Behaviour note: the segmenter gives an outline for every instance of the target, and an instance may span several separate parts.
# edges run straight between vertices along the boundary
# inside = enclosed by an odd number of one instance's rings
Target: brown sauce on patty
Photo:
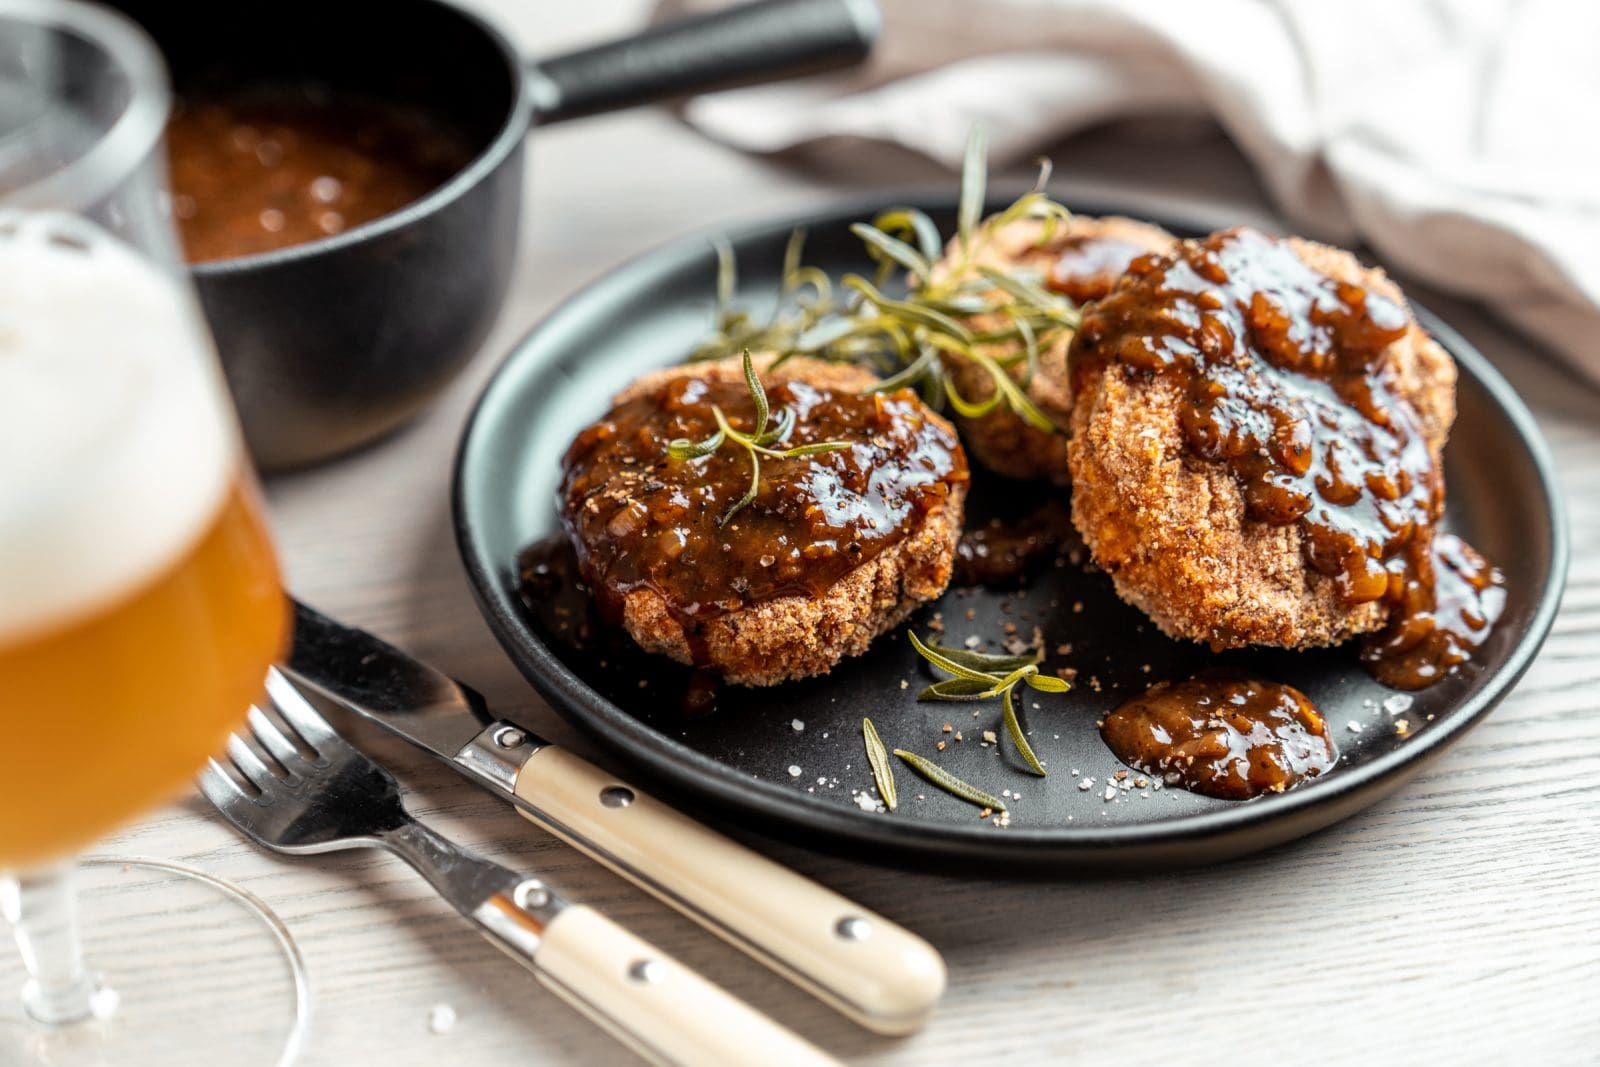
[[[188,262],[205,262],[268,252],[332,236],[403,208],[438,188],[470,161],[470,150],[464,139],[425,113],[399,105],[344,95],[287,89],[237,97],[199,97],[183,101],[167,125],[167,141],[174,213]]]
[[[1079,305],[1100,299],[1110,293],[1133,261],[1149,251],[1135,242],[1108,236],[1080,235],[1066,241],[1047,281],[1048,288],[1064,295]]]
[[[1216,672],[1178,683],[1159,683],[1116,709],[1104,719],[1101,729],[1104,740],[1120,760],[1147,773],[1161,775],[1167,783],[1215,798],[1243,800],[1269,792],[1282,792],[1331,768],[1338,758],[1324,719],[1304,694],[1289,686],[1248,676]]]
[[[703,440],[717,429],[712,407],[719,406],[736,428],[749,430],[756,413],[746,384],[690,378],[671,379],[648,393],[624,402],[579,434],[566,455],[560,497],[563,522],[575,546],[585,577],[607,615],[619,614],[624,594],[639,587],[655,590],[686,623],[788,595],[818,596],[845,575],[902,540],[924,515],[941,506],[968,480],[967,463],[953,432],[934,420],[909,389],[890,394],[855,394],[786,381],[767,386],[774,423],[786,406],[794,411],[794,428],[775,450],[828,441],[850,442],[844,450],[784,459],[762,457],[760,486],[754,500],[721,525],[720,520],[751,484],[748,455],[731,443],[700,459],[671,460],[666,448],[673,439]]]
[[[1368,643],[1363,658],[1383,682],[1403,688],[1422,688],[1450,672],[1487,634],[1503,600],[1499,575],[1476,554],[1435,532],[1444,507],[1444,479],[1414,406],[1402,392],[1386,350],[1411,328],[1405,309],[1381,294],[1330,278],[1303,263],[1289,244],[1246,228],[1181,243],[1170,255],[1139,257],[1112,294],[1087,309],[1072,352],[1075,379],[1115,360],[1131,372],[1175,380],[1187,401],[1180,420],[1185,444],[1195,458],[1227,467],[1239,483],[1250,518],[1275,525],[1299,525],[1309,567],[1331,577],[1346,604],[1384,601],[1391,611],[1390,629]],[[1435,577],[1445,571],[1453,577],[1442,587]]]

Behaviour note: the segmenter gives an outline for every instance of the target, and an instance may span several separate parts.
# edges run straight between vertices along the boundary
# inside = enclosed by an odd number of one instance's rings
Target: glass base
[[[75,874],[85,955],[95,977],[91,1018],[54,1027],[38,1021],[39,1010],[25,1007],[31,994],[21,961],[6,937],[0,940],[0,1064],[69,1067],[156,1067],[223,1059],[233,1067],[289,1067],[297,1060],[310,1026],[310,993],[304,962],[287,929],[262,901],[241,888],[193,868],[158,860],[110,858],[80,860]]]

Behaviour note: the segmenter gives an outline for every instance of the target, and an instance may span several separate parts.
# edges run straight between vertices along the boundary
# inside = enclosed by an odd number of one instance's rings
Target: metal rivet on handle
[[[608,786],[600,792],[599,798],[603,806],[610,808],[624,808],[630,805],[635,799],[635,793],[626,786]]]
[[[516,886],[513,893],[513,899],[517,906],[524,909],[537,909],[548,905],[550,901],[550,893],[539,879],[527,879]]]
[[[842,939],[852,941],[864,941],[872,934],[871,924],[865,919],[854,916],[847,916],[839,921],[835,927],[835,934]]]
[[[627,972],[628,976],[632,981],[642,984],[654,984],[660,981],[663,977],[660,965],[651,959],[640,959],[633,962],[629,967]]]
[[[494,740],[500,748],[512,749],[523,745],[526,741],[526,736],[524,732],[515,728],[507,728],[498,733]]]

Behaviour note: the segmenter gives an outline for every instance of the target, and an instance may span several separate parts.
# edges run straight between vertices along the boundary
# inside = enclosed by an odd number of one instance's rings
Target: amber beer
[[[0,868],[17,868],[71,853],[182,788],[209,755],[218,752],[259,691],[267,666],[280,653],[286,630],[286,613],[277,567],[252,488],[241,480],[193,547],[140,590],[84,618],[0,645],[0,726]]]
[[[193,306],[177,282],[94,228],[28,216],[0,220],[0,313],[0,871],[22,869],[64,857],[181,790],[242,720],[286,638],[288,614],[274,555],[227,401]]]

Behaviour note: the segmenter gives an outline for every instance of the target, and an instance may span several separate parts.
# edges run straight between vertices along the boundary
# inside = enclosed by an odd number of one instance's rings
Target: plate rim
[[[635,288],[634,276],[668,273],[686,261],[704,256],[714,237],[739,245],[869,217],[892,205],[949,211],[957,201],[948,188],[916,187],[839,199],[801,212],[701,228],[657,244],[596,275],[568,294],[513,343],[475,399],[458,439],[451,477],[451,521],[455,542],[477,605],[506,654],[555,711],[628,765],[639,767],[703,807],[771,834],[775,826],[799,832],[826,850],[892,849],[898,858],[980,857],[1009,865],[1059,867],[1083,863],[1096,853],[1164,849],[1232,838],[1281,823],[1291,826],[1324,809],[1350,809],[1302,830],[1275,835],[1264,845],[1221,849],[1218,860],[1272,846],[1332,824],[1396,788],[1476,726],[1516,685],[1538,655],[1553,625],[1566,585],[1570,550],[1567,514],[1552,455],[1531,411],[1486,355],[1430,310],[1411,301],[1418,320],[1499,408],[1533,461],[1539,496],[1549,517],[1549,572],[1525,631],[1490,680],[1431,729],[1312,790],[1291,791],[1264,805],[1247,803],[1145,823],[1011,828],[1001,836],[984,824],[943,824],[891,819],[839,806],[806,803],[781,784],[748,776],[641,723],[581,680],[525,622],[475,538],[468,518],[471,472],[481,451],[488,448],[485,415],[527,360],[537,337],[614,291]],[[1201,230],[1178,212],[1124,212],[1095,198],[1071,198],[1069,205],[1085,214],[1125,214],[1179,230]],[[1005,203],[1003,188],[989,199]]]

